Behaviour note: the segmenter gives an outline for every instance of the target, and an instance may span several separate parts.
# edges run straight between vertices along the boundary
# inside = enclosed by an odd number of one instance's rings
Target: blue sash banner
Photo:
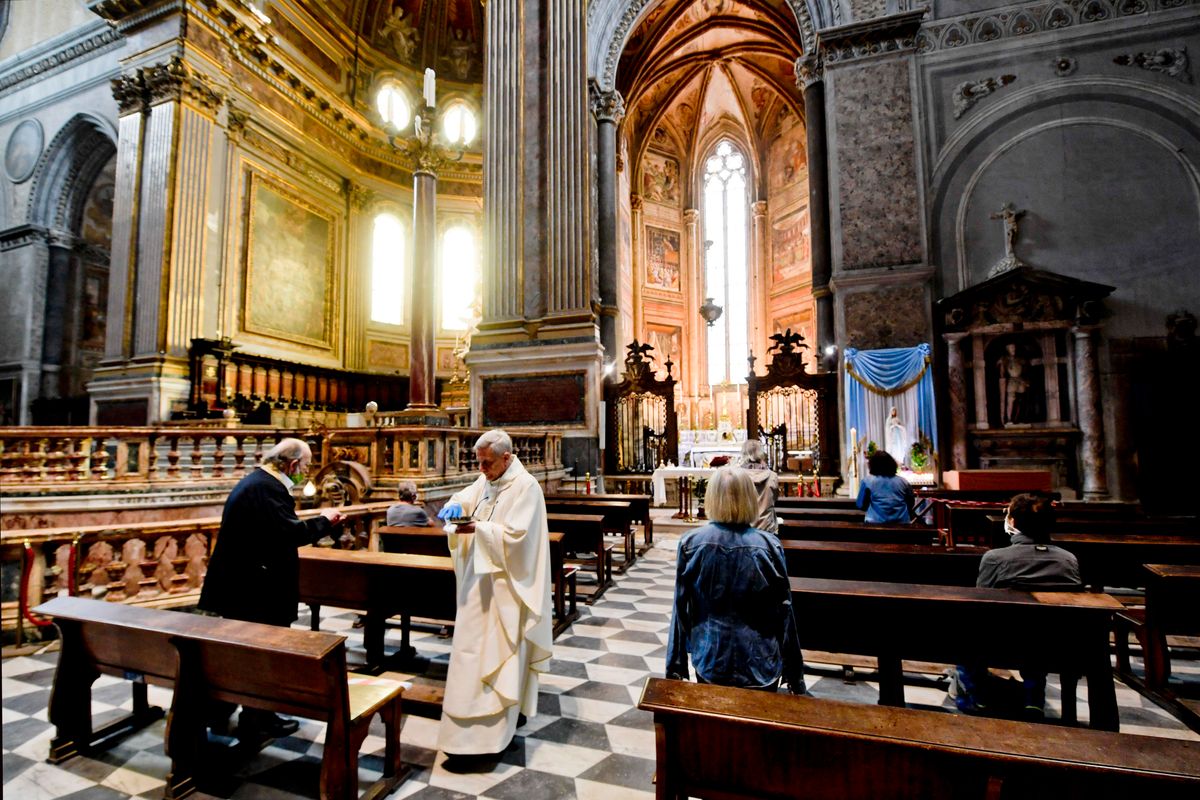
[[[855,428],[858,438],[860,455],[865,451],[867,442],[874,441],[879,449],[895,449],[888,446],[889,442],[903,441],[906,457],[897,459],[903,467],[909,463],[907,455],[913,443],[926,438],[936,450],[937,436],[936,412],[933,388],[930,344],[923,343],[911,348],[892,348],[872,350],[847,349],[844,360],[847,377],[845,382],[846,428],[843,439],[848,452],[850,443],[849,428]]]

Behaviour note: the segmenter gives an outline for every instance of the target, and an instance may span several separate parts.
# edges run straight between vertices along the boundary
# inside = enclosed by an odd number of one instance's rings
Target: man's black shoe
[[[269,738],[281,738],[289,736],[297,732],[299,728],[299,722],[294,719],[286,718],[271,713],[247,715],[244,711],[239,719],[238,734],[239,738],[258,739]]]

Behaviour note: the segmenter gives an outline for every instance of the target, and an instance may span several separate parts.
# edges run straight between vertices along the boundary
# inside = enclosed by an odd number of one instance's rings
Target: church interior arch
[[[763,356],[769,335],[789,327],[813,334],[807,195],[807,170],[803,101],[794,79],[794,63],[803,50],[803,37],[792,8],[782,0],[678,0],[644,6],[624,41],[611,79],[625,101],[626,115],[619,129],[619,152],[630,153],[629,178],[619,180],[618,217],[621,336],[655,344],[660,367],[668,354],[673,360],[682,430],[712,428],[725,416],[736,429],[744,426],[744,391],[736,388],[743,380],[745,355],[739,356],[731,394],[728,387],[714,387],[706,365],[707,326],[697,311],[709,294],[703,280],[705,240],[703,206],[704,164],[719,142],[729,140],[746,156],[747,338],[750,353]],[[665,258],[678,260],[678,266],[659,263]]]

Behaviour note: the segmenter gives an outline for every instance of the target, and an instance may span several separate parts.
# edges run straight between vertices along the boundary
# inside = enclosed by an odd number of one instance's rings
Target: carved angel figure
[[[390,42],[397,57],[403,61],[411,61],[415,53],[419,35],[411,20],[405,17],[405,9],[400,5],[396,5],[381,27],[381,34],[385,40]]]

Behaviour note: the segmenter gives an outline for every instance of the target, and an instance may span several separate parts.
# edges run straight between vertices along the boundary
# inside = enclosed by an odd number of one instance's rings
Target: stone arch
[[[1002,196],[1028,206],[1017,254],[1033,266],[1118,286],[1107,304],[1115,316],[1104,327],[1109,335],[1121,337],[1156,334],[1161,328],[1161,320],[1174,306],[1200,303],[1195,280],[1179,283],[1179,275],[1196,275],[1189,253],[1200,250],[1200,163],[1193,154],[1200,149],[1196,102],[1176,92],[1135,80],[1108,78],[1102,83],[1085,78],[1051,82],[1012,96],[954,134],[937,158],[930,187],[931,256],[940,266],[940,292],[945,296],[981,280],[1001,240],[986,215]],[[1088,179],[1121,188],[1120,197],[1090,189]],[[1052,156],[1069,144],[1077,157],[1067,161]],[[1034,169],[1043,180],[1012,188]]]
[[[80,113],[71,118],[58,132],[45,150],[35,169],[27,214],[28,222],[47,229],[73,232],[78,230],[80,219],[89,189],[99,173],[116,152],[116,132],[109,121],[89,113]]]
[[[117,151],[115,131],[106,120],[83,112],[71,118],[52,139],[35,168],[27,211],[27,223],[46,232],[43,257],[45,290],[38,316],[42,330],[40,384],[31,410],[35,424],[85,424],[88,417],[88,399],[85,387],[104,352],[110,253],[111,205],[101,214],[95,212],[105,204],[92,194],[95,188],[111,201],[112,169]],[[92,207],[86,232],[84,215]]]
[[[617,65],[627,40],[636,27],[637,22],[661,0],[589,0],[587,19],[587,65],[589,75],[596,80],[602,91],[611,91],[615,88]],[[796,19],[805,52],[814,52],[816,48],[816,32],[833,24],[835,7],[839,0],[786,0]]]

